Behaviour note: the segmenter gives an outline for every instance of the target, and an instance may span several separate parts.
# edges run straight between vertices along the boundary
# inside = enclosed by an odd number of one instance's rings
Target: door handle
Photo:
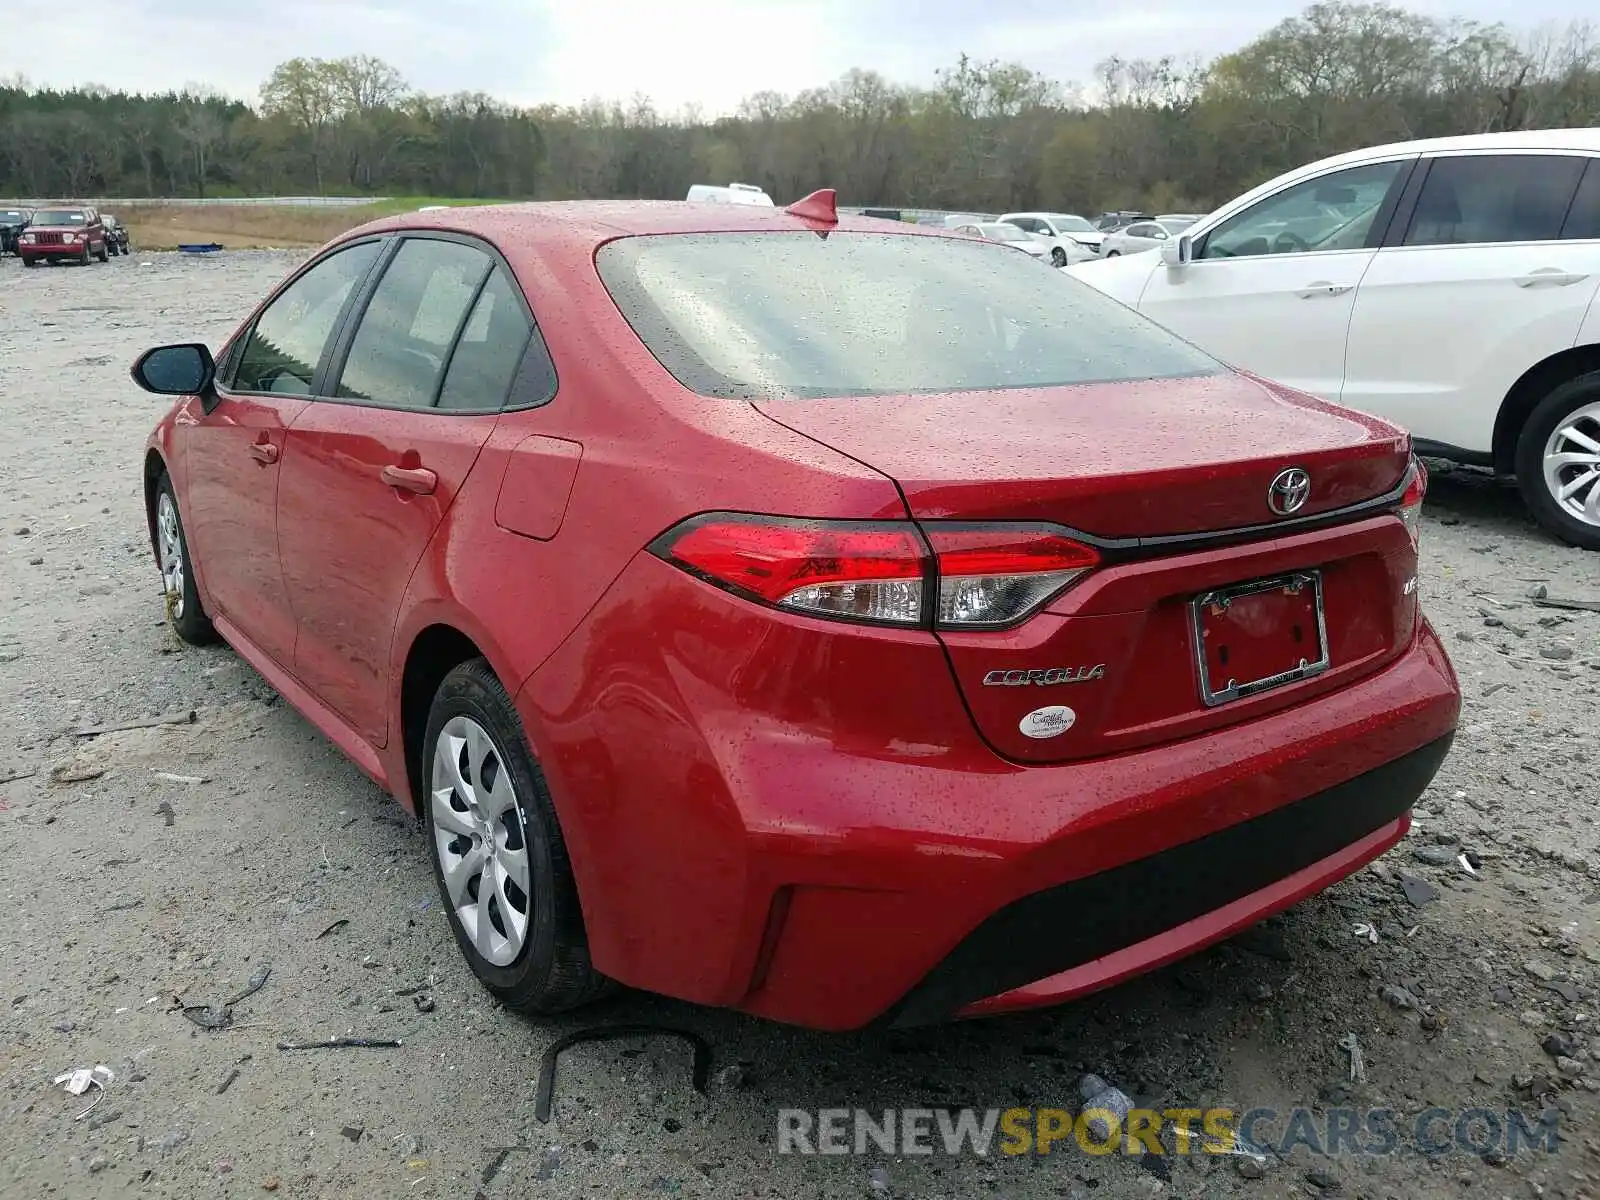
[[[279,446],[269,442],[257,442],[250,445],[250,454],[261,464],[268,465],[276,463],[280,456]]]
[[[1540,268],[1515,278],[1515,283],[1520,287],[1527,288],[1541,285],[1564,286],[1580,282],[1587,278],[1587,274],[1566,272],[1558,268]]]
[[[1307,299],[1321,297],[1337,297],[1351,290],[1353,285],[1345,285],[1337,284],[1327,281],[1315,281],[1296,293],[1299,298]]]
[[[383,482],[389,486],[399,490],[421,495],[431,494],[435,489],[437,482],[437,473],[425,468],[404,468],[391,465],[382,467],[380,475]]]

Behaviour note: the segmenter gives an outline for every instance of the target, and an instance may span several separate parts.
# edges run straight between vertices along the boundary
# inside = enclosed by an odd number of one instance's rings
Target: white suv
[[[1454,137],[1380,146],[1329,158],[1275,178],[1218,209],[1154,253],[1075,265],[1069,272],[1236,365],[1397,423],[1412,431],[1419,453],[1513,473],[1540,524],[1575,546],[1600,549],[1600,129],[1568,129]]]

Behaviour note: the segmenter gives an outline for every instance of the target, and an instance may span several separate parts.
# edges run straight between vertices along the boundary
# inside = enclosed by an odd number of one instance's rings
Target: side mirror
[[[158,347],[145,352],[132,366],[130,373],[134,381],[142,388],[155,394],[177,396],[196,395],[208,391],[214,378],[215,364],[208,348],[204,344],[192,343]]]
[[[1180,267],[1192,261],[1192,238],[1186,234],[1181,234],[1176,238],[1167,240],[1159,249],[1163,261],[1170,267]]]

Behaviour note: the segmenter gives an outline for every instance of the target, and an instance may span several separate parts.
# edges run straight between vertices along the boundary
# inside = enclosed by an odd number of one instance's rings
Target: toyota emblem
[[[1309,498],[1311,483],[1309,473],[1300,467],[1284,469],[1274,478],[1269,486],[1267,500],[1269,507],[1274,514],[1281,516],[1289,516],[1300,510]]]

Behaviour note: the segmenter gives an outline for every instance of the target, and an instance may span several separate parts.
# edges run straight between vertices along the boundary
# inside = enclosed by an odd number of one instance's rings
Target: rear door
[[[1258,201],[1196,237],[1193,260],[1181,268],[1155,267],[1138,305],[1140,311],[1231,363],[1331,401],[1338,399],[1345,367],[1345,341],[1357,287],[1372,261],[1414,160],[1406,158],[1345,168],[1295,183]]]
[[[1600,241],[1561,235],[1576,211],[1574,203],[1583,175],[1600,170],[1594,158],[1577,153],[1448,154],[1430,160],[1410,214],[1402,212],[1361,283],[1353,305],[1341,402],[1404,425],[1420,438],[1478,452],[1490,451],[1499,405],[1518,378],[1536,362],[1572,346],[1600,279]]]
[[[409,579],[490,435],[532,328],[525,300],[504,262],[486,244],[447,235],[414,235],[400,239],[328,368],[327,397],[307,406],[290,428],[276,522],[285,578],[298,623],[294,668],[298,677],[375,747],[386,744],[390,642]]]

